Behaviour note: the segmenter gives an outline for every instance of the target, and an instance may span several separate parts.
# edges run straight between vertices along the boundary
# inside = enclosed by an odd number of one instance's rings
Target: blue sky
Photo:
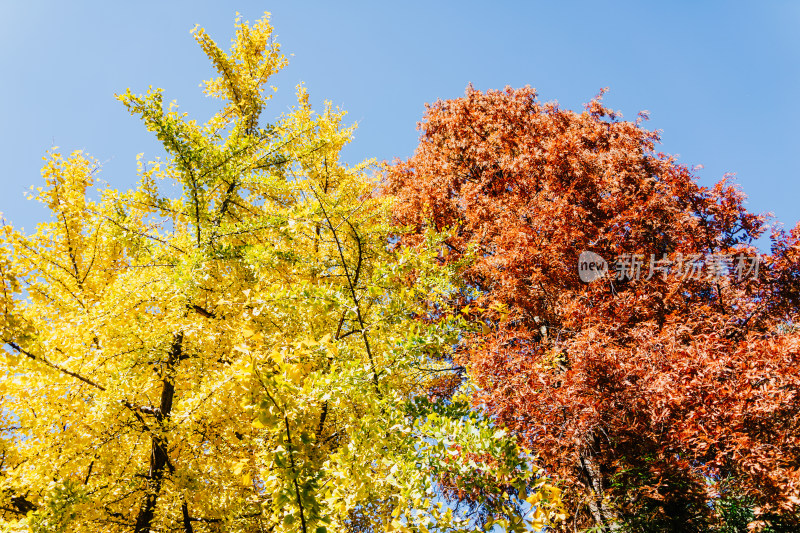
[[[461,96],[470,81],[479,89],[534,86],[543,100],[558,100],[562,107],[578,110],[603,87],[611,88],[603,101],[632,120],[640,110],[650,110],[649,128],[662,130],[662,151],[678,155],[682,164],[705,166],[697,172],[703,185],[710,185],[727,172],[735,172],[754,212],[772,211],[788,229],[800,220],[800,127],[800,1],[543,2],[375,2],[247,1],[235,2],[53,2],[0,0],[0,158],[0,210],[12,224],[31,230],[48,215],[39,205],[22,199],[27,186],[40,183],[41,158],[53,143],[66,152],[81,148],[104,163],[101,178],[119,188],[134,184],[135,155],[142,151],[148,159],[160,155],[158,144],[112,95],[128,88],[141,93],[150,85],[164,88],[166,100],[175,100],[196,119],[206,120],[216,104],[202,95],[198,84],[213,73],[189,32],[197,22],[227,48],[236,11],[251,21],[270,10],[278,39],[291,65],[273,80],[280,90],[265,118],[276,117],[292,102],[295,84],[304,81],[317,108],[327,99],[348,111],[348,119],[359,124],[353,144],[345,152],[346,160],[407,158],[414,150],[425,102]]]

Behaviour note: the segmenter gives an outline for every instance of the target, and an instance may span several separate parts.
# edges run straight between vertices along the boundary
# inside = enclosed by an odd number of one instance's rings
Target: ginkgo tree
[[[53,532],[178,531],[274,532],[530,530],[560,517],[560,495],[513,437],[470,409],[466,389],[438,397],[439,376],[453,368],[450,350],[462,333],[463,319],[426,320],[455,289],[452,269],[439,267],[432,258],[442,239],[432,234],[426,249],[397,251],[389,247],[389,200],[373,195],[368,162],[350,168],[339,160],[340,149],[351,139],[352,129],[343,125],[343,113],[326,104],[322,113],[313,113],[306,90],[298,87],[298,104],[268,125],[261,118],[270,95],[266,81],[286,64],[267,17],[252,25],[238,20],[231,49],[225,52],[200,28],[193,34],[219,75],[205,84],[205,93],[225,103],[205,124],[189,119],[156,88],[139,95],[127,91],[117,97],[162,142],[167,157],[156,161],[139,160],[139,186],[127,191],[96,187],[99,165],[84,153],[49,152],[42,172],[45,183],[31,195],[51,209],[52,219],[27,235],[4,222],[0,244],[1,321],[0,392],[0,530]]]

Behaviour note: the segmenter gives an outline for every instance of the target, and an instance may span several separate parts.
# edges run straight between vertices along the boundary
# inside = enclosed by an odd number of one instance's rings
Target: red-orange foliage
[[[455,312],[470,303],[470,317],[483,326],[465,338],[459,358],[481,389],[476,400],[529,443],[571,490],[575,520],[587,519],[601,525],[644,513],[690,531],[713,519],[711,503],[721,490],[734,492],[763,511],[797,515],[800,499],[800,339],[796,328],[800,298],[800,225],[789,234],[773,233],[773,254],[761,255],[749,244],[765,230],[765,218],[745,211],[742,193],[725,179],[712,188],[700,187],[687,167],[654,150],[659,136],[606,110],[597,97],[580,114],[537,101],[533,89],[480,92],[469,87],[464,98],[430,104],[420,126],[422,133],[415,155],[388,168],[384,190],[395,197],[395,222],[413,228],[403,244],[414,246],[428,229],[451,232],[440,260],[449,265],[473,256],[460,270],[466,289],[453,303]],[[759,273],[745,276],[647,275],[652,254],[654,260],[718,254],[760,257]],[[577,260],[584,249],[610,260],[625,254],[643,254],[640,279],[605,278],[587,284],[578,279]]]

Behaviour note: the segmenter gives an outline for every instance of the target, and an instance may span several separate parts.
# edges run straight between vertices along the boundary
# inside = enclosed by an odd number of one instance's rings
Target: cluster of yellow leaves
[[[90,189],[98,164],[83,154],[50,154],[43,171],[46,185],[34,196],[50,208],[53,218],[29,236],[4,225],[0,245],[3,353],[0,361],[0,528],[4,531],[301,531],[391,530],[414,531],[472,531],[476,525],[437,499],[435,479],[420,469],[420,443],[436,428],[414,426],[407,404],[446,363],[430,359],[430,346],[443,353],[450,341],[413,317],[424,311],[423,299],[449,290],[448,270],[436,271],[429,253],[392,252],[386,244],[390,230],[386,201],[373,196],[368,162],[350,169],[339,162],[339,153],[353,131],[341,125],[344,114],[328,104],[320,115],[312,112],[307,92],[298,88],[298,105],[271,125],[259,126],[266,80],[286,64],[266,18],[251,26],[238,20],[233,47],[225,53],[199,28],[194,35],[220,75],[206,83],[206,93],[227,100],[224,108],[202,126],[163,102],[160,88],[137,96],[129,90],[118,97],[162,142],[169,158],[161,162],[139,162],[140,187],[128,192]],[[176,182],[183,190],[179,198],[162,195],[161,180]]]

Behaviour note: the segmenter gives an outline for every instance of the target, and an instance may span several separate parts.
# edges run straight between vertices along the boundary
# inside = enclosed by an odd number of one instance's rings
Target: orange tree
[[[564,483],[574,526],[638,530],[712,530],[721,523],[776,525],[797,518],[800,491],[800,371],[800,337],[793,325],[797,323],[800,227],[787,234],[774,231],[772,253],[762,256],[750,243],[766,230],[766,217],[749,213],[743,206],[744,195],[725,178],[712,188],[699,187],[690,170],[654,149],[660,138],[637,121],[624,121],[594,98],[580,114],[538,101],[532,88],[482,92],[469,87],[464,97],[427,106],[416,153],[406,161],[397,161],[387,169],[383,193],[394,197],[394,222],[410,232],[400,239],[405,246],[418,246],[431,231],[445,236],[438,261],[457,270],[463,283],[448,309],[438,308],[438,317],[461,314],[471,323],[454,356],[479,387],[473,400],[526,441]],[[586,250],[610,261],[605,275],[587,284],[579,277],[578,258]]]

